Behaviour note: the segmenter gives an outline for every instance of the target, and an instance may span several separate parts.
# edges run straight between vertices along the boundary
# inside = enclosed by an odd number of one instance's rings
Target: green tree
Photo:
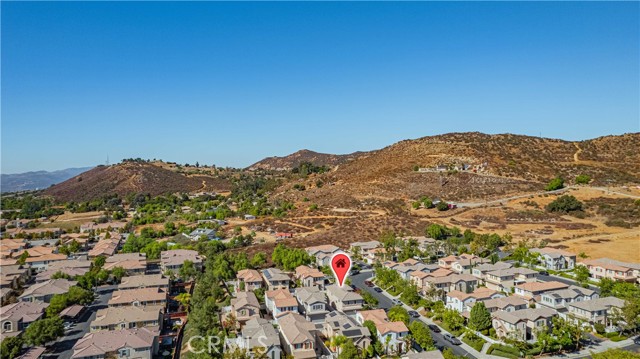
[[[435,348],[431,333],[427,325],[420,321],[416,320],[409,325],[410,331],[413,338],[418,345],[425,350],[430,350]]]
[[[125,269],[121,267],[117,266],[119,267],[115,267],[111,270],[111,274],[116,282],[120,283],[121,279],[125,276],[127,275],[127,273]]]
[[[377,329],[375,324],[374,322],[370,320],[367,320],[363,322],[363,326],[367,328],[369,331],[371,335],[372,343],[373,344],[378,341],[377,333]]]
[[[472,308],[471,313],[470,311],[469,327],[475,330],[479,331],[483,331],[487,330],[492,327],[492,318],[490,313],[485,306],[484,302],[476,302]]]
[[[552,191],[556,190],[561,189],[564,187],[564,181],[561,177],[557,177],[552,180],[549,183],[545,188],[545,191]]]
[[[577,176],[576,176],[575,180],[576,184],[587,184],[590,182],[591,178],[589,175],[585,174],[581,174]]]
[[[446,309],[443,313],[443,321],[446,326],[452,331],[457,331],[463,328],[464,324],[464,318],[456,310],[450,309]]]
[[[20,352],[23,345],[23,339],[19,336],[15,336],[13,337],[7,337],[3,339],[0,347],[0,359],[12,359],[18,356]]]
[[[407,326],[409,323],[410,317],[407,311],[404,307],[400,306],[395,306],[388,310],[388,316],[389,320],[393,322],[396,321],[401,321],[405,323]]]
[[[436,209],[439,211],[447,211],[449,208],[448,203],[441,201],[436,205]]]
[[[589,284],[589,278],[590,274],[589,269],[585,266],[581,265],[577,265],[579,266],[576,266],[573,272],[574,272],[575,278],[578,283],[580,283],[583,287],[588,288]]]
[[[17,263],[21,265],[24,265],[26,263],[26,259],[29,257],[29,253],[26,251],[24,251],[18,258]]]
[[[563,195],[558,198],[550,203],[545,207],[548,212],[555,212],[568,213],[574,211],[579,211],[583,209],[583,204],[573,196],[569,195]]]
[[[191,294],[187,293],[179,293],[175,298],[182,306],[185,310],[186,311],[188,311],[190,307],[191,301]]]
[[[63,321],[61,317],[52,317],[50,318],[37,320],[29,325],[25,330],[23,334],[25,342],[29,345],[36,346],[40,346],[57,339],[64,334]]]
[[[182,279],[186,281],[196,277],[197,275],[197,270],[193,262],[189,260],[184,260],[183,264],[179,270],[179,275]]]
[[[445,238],[446,238],[446,231],[444,227],[440,225],[436,224],[432,224],[428,226],[426,230],[426,234],[430,237],[437,240],[441,240]]]
[[[254,268],[258,268],[262,266],[266,263],[266,254],[262,252],[257,252],[252,258],[250,262],[251,267]]]

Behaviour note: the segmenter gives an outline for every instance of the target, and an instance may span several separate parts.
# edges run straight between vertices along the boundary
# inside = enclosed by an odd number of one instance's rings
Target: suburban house
[[[282,349],[278,332],[270,322],[265,319],[259,318],[253,318],[248,320],[242,329],[241,334],[236,338],[227,338],[225,342],[225,349],[228,353],[237,350],[246,350],[251,357],[260,357],[272,359],[279,359],[283,358]]]
[[[73,348],[73,354],[70,358],[77,359],[88,359],[114,357],[121,358],[138,358],[151,359],[158,353],[159,343],[158,344],[159,335],[158,328],[146,327],[141,328],[124,329],[120,330],[91,332],[86,334],[80,339],[76,343]]]
[[[350,251],[352,255],[354,255],[355,259],[359,258],[363,258],[365,260],[370,264],[374,263],[371,261],[374,256],[369,256],[370,252],[376,248],[380,247],[381,243],[377,241],[373,240],[374,241],[362,242],[357,242],[351,243],[350,247]]]
[[[331,338],[340,335],[352,340],[355,345],[362,350],[365,350],[371,343],[370,332],[368,328],[360,324],[354,319],[346,315],[336,311],[328,313],[324,320],[323,333],[326,338]]]
[[[260,304],[255,294],[250,291],[241,291],[236,293],[236,297],[231,299],[228,313],[233,315],[236,319],[239,326],[241,327],[249,320],[256,317],[260,317]]]
[[[447,269],[441,268],[430,272],[420,271],[415,271],[410,274],[410,281],[417,286],[420,291],[424,294],[430,285],[427,281],[430,278],[445,277],[451,275],[453,272]]]
[[[105,231],[120,230],[124,229],[127,223],[125,222],[114,222],[100,223],[88,222],[81,225],[80,228],[80,233],[84,233],[92,231]]]
[[[592,324],[600,323],[608,327],[609,323],[609,318],[614,317],[617,312],[618,314],[625,304],[624,300],[614,297],[604,297],[586,301],[578,301],[567,304],[568,313],[578,319],[585,320]]]
[[[188,235],[189,238],[193,241],[198,241],[203,236],[208,240],[214,240],[218,238],[217,235],[216,231],[212,229],[202,228],[197,228]]]
[[[623,262],[607,258],[598,258],[600,259],[586,260],[577,264],[586,266],[589,270],[591,277],[595,279],[609,278],[615,280],[629,282],[640,282],[640,264]]]
[[[327,298],[331,306],[342,313],[349,314],[361,309],[364,304],[364,299],[357,293],[353,291],[348,287],[342,287],[335,284],[326,287]]]
[[[61,261],[67,261],[67,256],[63,254],[51,253],[49,254],[45,254],[40,256],[28,257],[25,262],[28,265],[36,272],[40,272],[44,271],[48,269],[50,264]],[[30,249],[26,250],[31,254]]]
[[[117,267],[123,268],[127,273],[129,275],[135,275],[144,274],[146,270],[147,266],[146,258],[146,254],[142,253],[118,253],[106,258],[103,268],[107,270],[111,270]]]
[[[547,282],[533,282],[520,284],[515,287],[515,294],[525,298],[526,299],[533,299],[538,296],[545,292],[555,291],[556,290],[566,289],[570,286],[568,284],[556,281],[551,281]]]
[[[105,330],[115,330],[136,328],[145,327],[157,327],[162,329],[164,308],[160,306],[136,307],[138,306],[125,306],[121,307],[109,307],[97,310],[95,319],[90,324],[90,332]]]
[[[269,290],[282,289],[289,288],[290,283],[291,279],[289,275],[277,268],[269,268],[262,270],[262,276],[264,280],[267,285]]]
[[[547,269],[552,270],[569,270],[574,268],[576,264],[576,255],[572,253],[559,249],[547,247],[543,248],[534,248],[529,251],[533,253],[538,253],[540,257],[541,265]]]
[[[465,293],[474,291],[478,284],[477,278],[469,274],[452,274],[447,276],[431,277],[425,278],[425,291],[427,291],[431,288],[441,290],[446,293],[453,290],[457,290]]]
[[[317,358],[319,353],[318,342],[318,332],[315,325],[307,320],[298,313],[286,313],[278,319],[278,323],[280,330],[281,337],[285,353],[296,359],[306,359]]]
[[[464,312],[468,306],[472,308],[476,301],[481,301],[503,297],[504,297],[504,294],[485,287],[475,289],[472,293],[467,293],[456,290],[450,291],[446,294],[446,308],[453,309],[459,312]]]
[[[511,312],[528,308],[528,301],[520,297],[516,296],[509,296],[505,297],[500,297],[483,301],[487,310],[491,313],[501,310],[507,312]],[[473,308],[467,307],[467,311],[469,311]]]
[[[265,304],[267,308],[272,314],[275,319],[280,315],[284,313],[291,312],[298,312],[298,303],[296,299],[289,291],[289,289],[281,289],[283,288],[265,292]]]
[[[499,291],[507,292],[511,292],[513,287],[520,284],[535,282],[537,279],[538,272],[528,268],[520,267],[516,268],[512,268],[500,269],[499,270],[487,272],[484,279],[485,284],[488,288]]]
[[[566,308],[568,304],[576,302],[585,301],[596,299],[600,296],[593,290],[577,286],[571,284],[568,288],[542,293],[538,302],[538,304],[543,305],[558,310]]]
[[[108,257],[113,256],[121,245],[121,239],[118,235],[118,237],[107,238],[99,240],[89,251],[88,254],[89,257],[92,258],[99,256],[103,256]]]
[[[257,270],[249,269],[245,269],[238,271],[237,276],[236,286],[236,290],[254,291],[255,290],[263,287],[262,278],[261,274]]]
[[[86,274],[90,269],[91,265],[91,261],[87,260],[86,257],[82,259],[69,259],[62,261],[57,261],[52,263],[48,265],[48,269],[38,273],[35,278],[35,282],[43,282],[49,280],[55,274],[59,272],[63,273],[72,277],[80,276]]]
[[[316,266],[328,266],[331,264],[330,262],[333,255],[342,251],[339,247],[332,245],[318,245],[320,246],[309,247],[305,249],[308,254],[316,258]]]
[[[31,276],[31,272],[29,267],[25,265],[15,264],[11,265],[6,265],[1,267],[0,274],[0,288],[11,288],[16,289],[20,286],[25,284],[29,280]]]
[[[20,295],[18,299],[24,302],[32,302],[37,301],[49,303],[52,297],[57,294],[63,294],[68,292],[69,288],[77,284],[77,282],[64,279],[54,279],[43,282],[34,284],[26,288],[22,295]]]
[[[295,298],[298,300],[300,308],[300,313],[304,315],[307,320],[313,322],[322,322],[330,309],[325,292],[318,287],[304,287],[300,288],[296,288],[294,294]]]
[[[359,311],[356,315],[356,320],[361,324],[370,319],[376,326],[378,340],[382,343],[388,343],[388,348],[390,352],[397,352],[401,353],[407,351],[405,339],[409,332],[409,331],[404,322],[398,321],[394,322],[390,322],[385,311],[382,309],[374,309],[376,310]]]
[[[114,291],[111,298],[108,302],[108,307],[133,306],[138,306],[142,307],[151,306],[165,306],[167,301],[167,292],[160,289],[151,287],[152,288],[143,288],[123,290],[118,290]]]
[[[165,277],[161,274],[151,274],[149,275],[140,275],[126,276],[122,278],[120,283],[117,288],[119,290],[125,290],[143,288],[157,288],[168,292],[169,288],[169,278]]]
[[[294,278],[300,281],[301,285],[305,287],[316,286],[324,287],[325,282],[326,278],[325,274],[317,269],[313,268],[303,265],[296,267],[294,274]]]
[[[490,262],[489,260],[480,257],[472,254],[461,254],[460,256],[456,256],[452,255],[438,259],[438,265],[443,268],[450,269],[455,272],[460,273],[466,273],[471,274],[471,266],[478,265]]]
[[[20,334],[30,323],[42,318],[49,303],[41,302],[18,302],[0,307],[0,330],[3,338]]]
[[[509,338],[524,341],[531,341],[536,339],[536,335],[542,330],[550,328],[552,318],[556,315],[556,311],[550,308],[542,307],[543,308],[527,309],[509,312],[503,311],[497,311],[492,313],[493,318],[492,323],[493,327],[496,331],[496,335],[501,338]]]
[[[497,262],[494,264],[490,263],[486,263],[475,266],[472,269],[472,275],[473,275],[480,280],[485,280],[486,273],[505,269],[512,268],[513,264],[506,262]]]
[[[161,252],[160,265],[161,269],[163,273],[169,270],[177,274],[184,263],[187,260],[193,263],[196,270],[200,271],[202,270],[203,260],[202,256],[199,255],[197,251],[193,250],[181,249],[174,249]]]

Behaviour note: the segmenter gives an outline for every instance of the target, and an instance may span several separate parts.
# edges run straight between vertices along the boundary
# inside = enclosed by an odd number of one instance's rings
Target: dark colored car
[[[378,287],[377,286],[376,288],[375,286],[374,291],[380,293],[384,291],[380,288]]]
[[[461,343],[461,341],[457,338],[454,336],[450,334],[444,334],[443,338],[451,343],[451,344],[456,345],[460,345]]]
[[[408,314],[413,318],[419,318],[420,316],[420,314],[416,311],[409,311]]]
[[[433,324],[429,324],[428,326],[431,331],[436,333],[440,333],[441,331],[441,330],[437,325]]]
[[[634,341],[635,344],[640,345],[640,336],[639,336],[635,338]]]
[[[374,285],[371,281],[367,280],[363,282],[365,283],[364,284],[369,287],[373,287]]]
[[[356,269],[353,270],[352,269],[350,275],[356,275],[360,273],[360,271]]]
[[[548,276],[549,274],[549,272],[547,271],[543,271],[545,270],[539,272],[540,275]]]

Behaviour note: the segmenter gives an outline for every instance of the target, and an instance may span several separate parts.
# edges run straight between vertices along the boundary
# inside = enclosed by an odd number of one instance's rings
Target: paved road
[[[372,277],[374,273],[371,271],[362,271],[361,273],[349,277],[352,285],[359,289],[370,293],[379,301],[378,308],[383,309],[389,309],[394,305],[389,297],[383,293],[379,293],[364,284],[364,281]],[[444,340],[442,333],[438,333],[430,332],[435,343],[439,347],[451,348],[454,353],[459,356],[466,356],[464,357],[475,359],[475,357],[460,346],[456,346]],[[424,317],[422,316],[417,320],[419,320],[426,324],[433,324]],[[405,306],[405,308],[410,309],[409,307]],[[411,322],[415,319],[411,318]]]
[[[77,341],[89,332],[89,325],[95,318],[97,310],[102,309],[107,307],[108,300],[111,298],[112,293],[117,286],[102,286],[97,289],[97,299],[88,307],[77,321],[75,326],[51,346],[52,351],[45,356],[49,358],[70,359],[73,353],[73,347]]]

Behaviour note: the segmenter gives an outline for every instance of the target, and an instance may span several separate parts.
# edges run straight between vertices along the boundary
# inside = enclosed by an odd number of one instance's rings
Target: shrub
[[[550,181],[549,183],[545,188],[546,191],[552,191],[556,190],[561,189],[564,187],[564,181],[561,177],[557,177]]]
[[[573,211],[579,211],[583,209],[583,204],[573,196],[569,195],[563,195],[558,198],[546,206],[546,210],[550,212],[558,212],[567,213]]]
[[[493,344],[487,349],[487,354],[489,354],[509,358],[515,359],[520,357],[520,351],[516,348],[499,344]]]
[[[589,175],[583,174],[579,174],[581,175],[576,176],[575,180],[576,184],[587,184],[590,182],[591,178]]]
[[[480,352],[481,352],[483,347],[486,342],[481,338],[475,334],[471,332],[468,332],[462,339],[463,343],[464,342],[476,350]]]

